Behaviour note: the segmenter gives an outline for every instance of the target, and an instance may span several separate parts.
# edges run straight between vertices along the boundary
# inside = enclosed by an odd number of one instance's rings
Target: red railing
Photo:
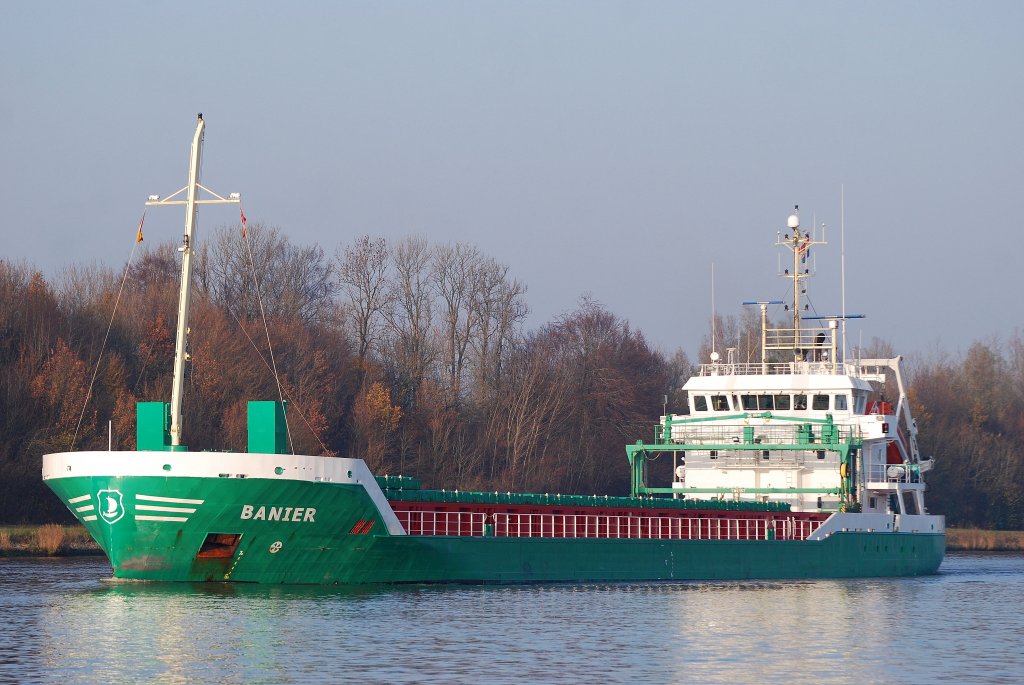
[[[404,510],[395,510],[396,515],[409,535],[528,537],[574,538],[732,540],[776,539],[801,540],[809,536],[824,521],[784,515],[770,518],[722,518],[643,516],[600,514],[498,513]]]

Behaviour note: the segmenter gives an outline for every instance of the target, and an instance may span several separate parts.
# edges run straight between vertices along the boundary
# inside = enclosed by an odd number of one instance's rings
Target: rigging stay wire
[[[91,380],[87,392],[86,398],[81,411],[69,449],[73,450],[87,408],[98,373],[101,361],[112,326],[127,279],[134,255],[138,246],[143,240],[142,232],[145,216],[145,210],[140,220],[137,231],[136,239],[133,243],[114,305],[112,313],[99,351]]]
[[[274,357],[264,305],[262,299],[259,281],[255,269],[254,259],[247,230],[246,218],[240,205],[239,209],[242,229],[241,234],[249,259],[249,264],[265,331],[272,372],[278,391],[280,401],[284,404],[284,398],[281,384]],[[287,415],[287,410],[284,414],[286,431],[290,450],[293,455],[295,454],[294,445]]]
[[[252,346],[258,357],[271,372],[274,373],[274,369],[263,354],[251,336],[249,335],[241,321],[235,313],[229,310],[229,312],[243,334]],[[295,411],[319,443],[325,453],[330,451],[313,428],[297,404]],[[288,396],[289,402],[292,399],[288,393],[282,389],[283,393]],[[287,426],[287,413],[286,415],[286,428]]]

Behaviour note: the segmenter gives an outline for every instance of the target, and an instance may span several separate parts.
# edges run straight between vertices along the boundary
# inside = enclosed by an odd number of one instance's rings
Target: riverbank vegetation
[[[364,236],[327,254],[320,246],[296,246],[276,228],[249,224],[247,244],[238,226],[217,228],[197,252],[184,422],[189,449],[245,450],[247,400],[286,398],[295,452],[362,457],[375,472],[417,476],[428,487],[622,495],[629,490],[624,444],[653,437],[653,425],[663,410],[683,411],[680,387],[693,369],[686,353],[657,351],[623,317],[584,297],[573,311],[528,330],[527,289],[504,264],[467,244],[436,245],[416,236],[392,243]],[[41,454],[74,449],[133,449],[136,401],[169,399],[179,270],[175,245],[143,245],[125,269],[73,265],[49,280],[29,265],[0,260],[0,522],[72,522],[72,516],[39,480]],[[1005,344],[977,343],[964,355],[911,360],[908,372],[923,454],[937,457],[929,479],[931,508],[961,527],[1024,529],[1024,341],[1018,335]],[[718,320],[718,348],[743,346],[749,320],[726,316]],[[251,275],[253,263],[260,282],[258,293]],[[281,393],[270,369],[277,367]]]
[[[34,525],[0,526],[0,556],[64,556],[82,554],[100,554],[101,550],[82,525],[41,524]]]
[[[947,529],[947,550],[964,551],[1024,552],[1024,531],[1008,531],[973,529]]]

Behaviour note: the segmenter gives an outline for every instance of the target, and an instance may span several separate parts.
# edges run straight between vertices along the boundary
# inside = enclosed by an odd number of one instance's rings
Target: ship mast
[[[799,207],[795,206],[793,214],[788,217],[787,225],[792,231],[790,242],[793,259],[793,267],[791,273],[793,284],[793,325],[795,341],[800,339],[800,282],[805,275],[800,273],[799,264],[800,254],[806,251],[806,246],[801,249],[801,232],[799,226]]]
[[[170,414],[171,419],[170,434],[172,449],[181,446],[182,430],[182,399],[185,364],[190,357],[187,351],[187,340],[189,332],[189,313],[191,300],[194,239],[195,235],[198,204],[240,203],[240,193],[232,193],[225,198],[202,186],[200,181],[201,158],[205,124],[200,112],[191,149],[188,185],[164,199],[154,195],[149,196],[146,206],[186,205],[186,217],[183,243],[177,250],[182,253],[182,265],[175,347],[175,354]],[[199,190],[205,191],[216,199],[199,199]],[[186,192],[186,200],[172,199]]]
[[[825,243],[813,239],[810,231],[800,231],[799,205],[787,219],[787,228],[791,231],[778,243],[787,247],[792,251],[793,259],[792,269],[787,269],[783,275],[793,280],[793,306],[792,349],[796,355],[801,354],[802,345],[800,321],[801,317],[800,297],[803,290],[801,283],[803,279],[808,278],[813,275],[807,267],[801,269],[802,264],[805,264],[811,246]]]

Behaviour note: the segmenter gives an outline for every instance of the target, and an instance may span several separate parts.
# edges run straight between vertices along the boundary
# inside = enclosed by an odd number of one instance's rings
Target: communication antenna
[[[841,184],[841,286],[841,310],[842,314],[841,329],[841,334],[843,342],[843,353],[842,362],[845,364],[847,357],[846,322],[845,272],[845,201],[844,184]]]
[[[718,356],[716,348],[716,318],[715,295],[715,285],[714,262],[711,262],[711,293],[712,327],[712,351],[711,358],[713,362],[718,361]]]

